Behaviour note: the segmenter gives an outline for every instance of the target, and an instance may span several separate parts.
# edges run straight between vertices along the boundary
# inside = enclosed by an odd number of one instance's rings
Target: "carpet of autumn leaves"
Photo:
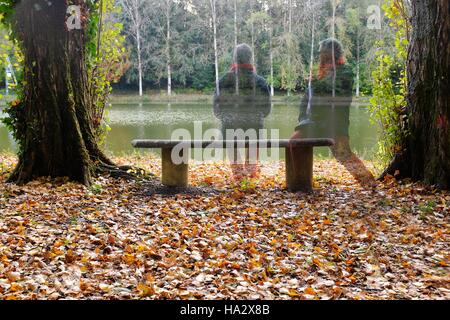
[[[418,184],[398,183],[389,179],[372,188],[361,187],[336,161],[324,160],[315,162],[315,192],[311,194],[292,194],[283,190],[285,182],[283,164],[264,164],[261,179],[234,185],[229,168],[223,164],[194,164],[191,169],[192,188],[183,194],[170,194],[156,182],[126,181],[99,177],[91,188],[61,181],[42,180],[23,186],[6,184],[5,179],[15,163],[14,156],[0,155],[0,299],[275,299],[450,299],[450,253],[449,232],[450,193],[431,189]],[[125,158],[114,159],[121,164],[134,164],[159,176],[161,164],[155,155],[135,155]]]

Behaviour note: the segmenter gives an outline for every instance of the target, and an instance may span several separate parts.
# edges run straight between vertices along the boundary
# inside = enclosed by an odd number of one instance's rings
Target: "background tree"
[[[258,70],[273,86],[273,91],[298,90],[304,82],[303,75],[307,75],[310,58],[311,49],[314,53],[315,66],[318,58],[317,43],[330,36],[331,24],[333,13],[331,0],[254,0],[250,1],[230,0],[215,0],[216,14],[216,37],[217,47],[214,51],[214,34],[210,0],[170,0],[171,12],[166,11],[168,0],[140,0],[143,9],[139,13],[148,16],[142,19],[141,45],[143,80],[149,88],[160,89],[172,83],[172,90],[185,88],[204,91],[210,93],[215,85],[215,54],[217,52],[219,75],[228,71],[232,58],[233,48],[237,42],[253,43],[255,60]],[[371,94],[371,70],[365,65],[374,65],[375,58],[372,39],[374,32],[367,32],[367,10],[370,0],[342,0],[336,10],[336,36],[345,44],[348,62],[355,68],[355,75],[360,74],[360,93]],[[127,83],[139,85],[139,60],[137,55],[135,39],[129,35],[126,40],[130,48],[130,61],[133,67],[127,71]],[[313,14],[316,18],[315,33],[317,41],[315,47],[311,48],[312,21]],[[133,30],[131,19],[123,18],[124,30]],[[170,19],[171,41],[167,41],[167,23]],[[170,77],[168,70],[168,43],[170,43]],[[268,15],[270,20],[261,19],[261,13]],[[294,65],[293,70],[287,66]],[[123,80],[121,85],[127,84]]]
[[[143,46],[143,38],[142,34],[145,32],[144,27],[149,25],[148,14],[148,2],[144,0],[119,0],[119,3],[123,11],[122,20],[127,27],[125,30],[135,46],[136,60],[137,60],[135,65],[137,69],[138,75],[137,77],[139,89],[139,96],[143,95]]]
[[[220,83],[219,74],[219,58],[217,38],[218,37],[217,32],[217,11],[216,0],[210,0],[211,12],[211,17],[213,33],[214,58],[215,71],[216,91],[217,94],[220,94],[220,88],[219,81]]]
[[[96,137],[101,145],[104,141],[109,130],[108,124],[105,118],[106,109],[110,106],[108,101],[112,90],[112,84],[117,83],[130,67],[129,59],[124,47],[125,38],[122,34],[123,25],[117,21],[117,16],[121,13],[120,8],[116,6],[116,0],[103,0],[99,2],[98,27],[96,46],[92,40],[87,49],[92,51],[88,56],[88,62],[90,74],[90,80],[89,85],[90,94],[93,98],[92,120],[93,126],[96,132]]]
[[[303,62],[303,58],[300,49],[299,40],[294,29],[299,25],[298,21],[294,15],[300,11],[300,9],[296,7],[297,3],[292,0],[288,0],[281,6],[281,15],[283,16],[284,24],[278,27],[279,33],[276,39],[275,59],[277,60],[279,67],[280,88],[287,91],[287,95],[289,96],[291,92],[296,90],[300,80],[304,77]]]

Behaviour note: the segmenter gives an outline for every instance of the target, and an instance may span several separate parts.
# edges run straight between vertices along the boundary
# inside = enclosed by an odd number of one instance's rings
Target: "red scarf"
[[[244,69],[252,71],[256,71],[254,66],[251,64],[232,64],[231,69],[231,71],[235,71],[239,69]]]
[[[321,63],[318,70],[317,77],[320,80],[328,75],[334,68],[332,63]],[[335,62],[337,66],[341,65],[344,65],[346,62],[347,61],[343,58],[341,58]]]

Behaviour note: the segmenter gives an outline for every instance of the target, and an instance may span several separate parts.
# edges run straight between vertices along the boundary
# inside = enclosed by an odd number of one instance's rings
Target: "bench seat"
[[[188,172],[189,168],[188,163],[178,164],[173,163],[172,158],[172,151],[174,147],[191,148],[212,148],[216,149],[225,148],[232,146],[236,148],[247,148],[251,147],[270,148],[276,147],[285,149],[286,153],[286,174],[287,188],[291,191],[295,192],[300,191],[312,192],[313,184],[313,149],[316,147],[330,147],[334,145],[334,140],[330,139],[300,139],[290,140],[287,139],[283,140],[258,140],[236,141],[194,141],[152,140],[134,140],[132,144],[134,148],[143,149],[162,149],[162,183],[167,186],[172,187],[188,187]]]

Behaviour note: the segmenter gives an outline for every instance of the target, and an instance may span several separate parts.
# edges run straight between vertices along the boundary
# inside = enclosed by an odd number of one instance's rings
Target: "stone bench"
[[[300,191],[311,191],[313,187],[313,151],[314,147],[330,147],[334,145],[334,140],[330,139],[298,139],[294,140],[284,140],[234,141],[182,141],[160,140],[134,140],[132,144],[134,148],[143,149],[162,149],[162,183],[167,186],[172,187],[188,187],[188,171],[189,167],[188,163],[176,164],[172,161],[172,150],[176,147],[181,147],[189,149],[201,148],[224,149],[234,144],[235,148],[249,147],[270,148],[275,147],[280,148],[284,148],[286,153],[286,177],[288,190],[295,192]]]

